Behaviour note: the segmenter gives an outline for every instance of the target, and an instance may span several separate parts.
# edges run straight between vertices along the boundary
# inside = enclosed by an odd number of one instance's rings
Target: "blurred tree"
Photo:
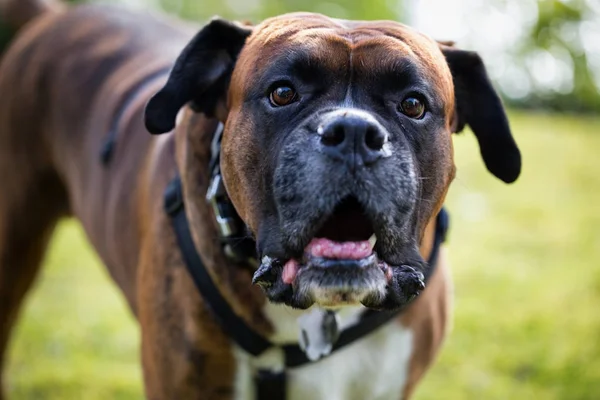
[[[565,111],[600,111],[600,0],[496,0],[491,2],[483,0],[464,0],[451,7],[462,8],[458,19],[467,47],[482,52],[491,73],[508,104],[522,108],[546,108]],[[255,23],[270,16],[293,11],[311,11],[323,13],[333,17],[353,19],[392,19],[411,23],[411,11],[421,6],[421,12],[426,14],[424,18],[439,21],[441,17],[432,18],[431,10],[440,11],[439,6],[446,0],[417,0],[413,1],[397,0],[102,0],[112,2],[125,3],[135,7],[161,9],[169,13],[200,24],[214,15],[244,20]],[[486,26],[486,17],[493,13],[506,23],[512,22],[522,32],[512,36],[515,41],[505,40],[505,45],[496,48],[488,46],[490,39],[496,40],[494,27]],[[0,23],[0,47],[10,34]],[[442,15],[443,26],[450,24],[453,17]],[[515,15],[529,13],[533,10],[533,15],[514,19]],[[92,0],[69,0],[73,2],[96,1]]]
[[[329,1],[325,0],[204,0],[200,1],[194,0],[158,0],[158,5],[170,13],[176,14],[183,18],[194,20],[205,20],[214,15],[220,15],[224,17],[247,20],[255,23],[265,18],[279,14],[297,11],[310,11],[323,13],[333,17],[355,19],[384,19],[397,18],[401,7],[401,1],[379,0],[333,0]]]
[[[533,84],[531,93],[523,98],[510,100],[513,104],[522,107],[549,108],[558,110],[581,111],[600,111],[600,3],[596,0],[573,0],[569,1],[559,0],[540,0],[538,4],[537,22],[533,25],[527,36],[529,40],[521,42],[521,46],[516,52],[514,61],[527,71]],[[541,80],[535,75],[542,73],[539,69],[552,67],[543,63],[544,53],[551,56],[568,66],[558,73],[570,74],[567,84],[549,88],[535,84]],[[541,62],[536,64],[536,58]]]

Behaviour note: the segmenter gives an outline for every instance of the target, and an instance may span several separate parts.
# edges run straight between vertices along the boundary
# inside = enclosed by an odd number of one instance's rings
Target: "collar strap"
[[[251,355],[258,356],[270,348],[277,346],[251,328],[245,321],[236,314],[215,285],[194,245],[185,211],[182,193],[181,182],[179,178],[175,178],[168,186],[165,192],[164,205],[166,211],[170,217],[185,264],[197,288],[203,297],[210,305],[216,318],[225,332],[234,342]],[[342,331],[332,350],[332,353],[348,345],[375,330],[397,316],[402,311],[380,311],[368,310],[363,315],[358,323]],[[440,245],[444,241],[448,227],[448,216],[443,208],[437,218],[434,244],[428,261],[430,266],[425,277],[428,281],[435,268]],[[298,367],[310,362],[301,348],[296,344],[280,346],[285,353],[285,367]]]
[[[224,252],[228,258],[236,262],[249,266],[255,270],[258,265],[256,254],[256,243],[248,233],[245,225],[237,213],[227,194],[220,171],[220,146],[224,127],[222,123],[219,123],[213,137],[211,144],[211,159],[209,165],[209,170],[211,175],[209,186],[206,197],[207,202],[211,205],[217,223]]]

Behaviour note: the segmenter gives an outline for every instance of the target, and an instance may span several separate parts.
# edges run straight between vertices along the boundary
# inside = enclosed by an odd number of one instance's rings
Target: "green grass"
[[[141,371],[138,360],[138,328],[121,295],[109,279],[107,273],[84,238],[81,228],[72,220],[63,223],[54,239],[38,282],[27,302],[19,324],[14,333],[8,368],[8,391],[11,399],[136,399],[141,397]]]
[[[512,114],[512,125],[524,155],[524,171],[517,184],[506,186],[485,171],[473,136],[467,132],[455,139],[458,175],[449,195],[448,204],[452,219],[449,244],[455,284],[455,304],[454,327],[436,364],[419,387],[416,399],[600,399],[600,144],[600,119],[538,115]],[[70,220],[63,224],[54,240],[40,279],[28,301],[12,342],[7,380],[11,399],[141,399],[141,376],[138,361],[138,329],[118,292],[82,237],[80,227]]]

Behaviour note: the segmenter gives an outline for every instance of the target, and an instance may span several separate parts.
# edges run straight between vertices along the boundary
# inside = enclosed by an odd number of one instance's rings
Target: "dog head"
[[[146,109],[146,125],[153,134],[172,130],[178,110],[188,102],[193,109],[221,119],[225,124],[221,152],[221,168],[227,191],[237,211],[254,234],[267,279],[259,279],[270,299],[304,309],[315,303],[325,306],[359,303],[375,308],[403,307],[423,289],[422,273],[427,267],[418,250],[426,227],[439,211],[455,173],[451,135],[469,125],[477,137],[484,162],[491,173],[505,182],[515,181],[521,169],[520,153],[512,137],[502,103],[492,86],[479,55],[437,42],[402,24],[388,21],[365,22],[334,20],[318,14],[296,13],[269,19],[254,28],[214,19],[196,35],[179,57],[164,88],[151,99]]]

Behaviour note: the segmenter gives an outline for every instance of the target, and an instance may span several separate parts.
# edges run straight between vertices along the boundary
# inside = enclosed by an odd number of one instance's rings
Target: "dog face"
[[[220,115],[225,124],[220,163],[228,193],[238,212],[256,237],[262,264],[257,279],[271,300],[304,309],[315,303],[329,307],[359,303],[376,309],[404,307],[424,288],[423,273],[427,267],[418,250],[425,228],[440,209],[455,172],[451,135],[469,124],[477,136],[486,166],[494,175],[507,182],[515,181],[520,171],[520,154],[512,138],[501,102],[491,86],[479,56],[438,43],[399,23],[342,21],[304,12],[272,18],[252,29],[217,20],[212,21],[192,41],[179,58],[165,87],[148,103],[146,124],[152,133],[171,130],[177,110],[189,100],[198,111]],[[227,100],[225,113],[218,109]]]

